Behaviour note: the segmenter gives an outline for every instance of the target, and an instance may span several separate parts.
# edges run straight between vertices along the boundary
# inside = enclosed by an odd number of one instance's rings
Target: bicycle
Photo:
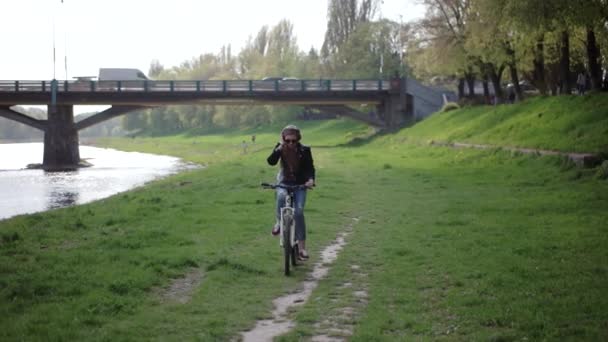
[[[307,189],[307,187],[303,185],[290,185],[276,184],[262,183],[261,186],[267,189],[274,189],[281,188],[286,190],[287,194],[284,206],[280,208],[280,218],[279,222],[280,232],[280,245],[283,249],[284,255],[284,271],[286,276],[290,276],[290,265],[294,267],[297,266],[297,260],[299,253],[298,241],[296,240],[295,233],[295,217],[294,198],[296,190]]]

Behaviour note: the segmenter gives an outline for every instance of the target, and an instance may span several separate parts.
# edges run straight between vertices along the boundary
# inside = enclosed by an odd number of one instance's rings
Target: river
[[[104,198],[142,185],[152,180],[195,167],[174,157],[133,152],[128,152],[80,145],[80,157],[93,165],[76,171],[50,173],[37,169],[26,169],[27,164],[41,163],[43,152],[43,143],[20,143],[18,144],[0,144],[0,220],[21,214],[38,212],[63,207],[85,203]]]

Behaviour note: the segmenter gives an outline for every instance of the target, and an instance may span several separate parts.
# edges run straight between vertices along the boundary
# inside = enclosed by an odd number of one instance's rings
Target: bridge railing
[[[7,92],[30,91],[39,92],[50,91],[50,81],[0,81],[0,92]]]
[[[390,89],[390,82],[383,80],[329,80],[325,79],[311,80],[295,80],[275,80],[271,81],[257,80],[195,80],[191,81],[177,80],[159,81],[155,80],[95,81],[56,81],[56,92],[194,92],[322,92],[332,91],[345,92],[368,91],[385,91]],[[52,92],[52,81],[0,81],[0,92]]]

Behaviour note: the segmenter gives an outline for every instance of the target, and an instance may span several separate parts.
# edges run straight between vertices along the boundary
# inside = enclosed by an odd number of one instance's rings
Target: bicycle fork
[[[291,196],[287,196],[285,206],[281,208],[280,227],[280,246],[283,247],[284,245],[284,233],[285,229],[289,230],[289,240],[290,246],[295,246],[296,242],[295,235],[295,211],[292,205],[292,201]],[[289,226],[284,226],[287,224]]]

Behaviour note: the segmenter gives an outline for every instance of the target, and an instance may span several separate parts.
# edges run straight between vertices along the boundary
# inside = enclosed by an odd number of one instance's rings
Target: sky
[[[137,68],[147,74],[152,61],[157,60],[167,69],[205,53],[218,53],[223,45],[231,44],[232,54],[237,54],[251,36],[255,36],[264,25],[273,26],[283,19],[288,19],[294,26],[294,31],[299,48],[307,52],[312,46],[319,49],[322,45],[327,23],[327,0],[106,0],[0,0],[0,11],[3,15],[0,33],[0,43],[3,47],[0,57],[0,80],[30,80],[71,79],[76,76],[97,76],[99,68]],[[422,17],[425,9],[415,0],[382,0],[379,16],[397,21],[405,22]],[[87,111],[75,109],[76,113]]]
[[[219,53],[222,45],[230,43],[234,55],[245,45],[249,37],[255,36],[263,25],[274,26],[283,18],[292,22],[300,49],[307,51],[313,46],[318,49],[322,44],[326,27],[327,0],[96,0],[7,0],[1,0],[0,11],[3,15],[0,39],[3,49],[0,59],[0,80],[27,80],[66,79],[65,62],[67,55],[67,79],[77,76],[97,76],[99,68],[112,67],[138,68],[147,74],[151,62],[156,59],[165,67],[174,66],[205,53]],[[413,0],[384,0],[381,9],[382,17],[399,21],[401,14],[403,22],[423,16],[423,8]],[[53,62],[53,40],[55,47],[55,62]]]

